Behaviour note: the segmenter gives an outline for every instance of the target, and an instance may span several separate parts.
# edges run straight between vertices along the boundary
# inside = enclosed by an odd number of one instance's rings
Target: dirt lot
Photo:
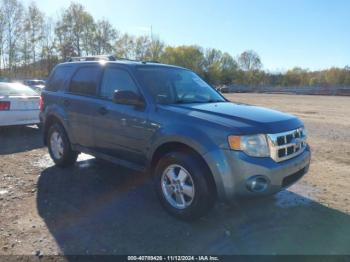
[[[185,223],[168,216],[159,205],[149,180],[141,174],[112,165],[101,164],[86,155],[82,155],[75,167],[64,170],[54,167],[42,143],[40,131],[33,127],[9,128],[0,131],[0,255],[9,254],[158,254],[181,254],[350,254],[350,97],[302,96],[285,95],[233,94],[227,96],[234,101],[260,105],[295,114],[304,120],[310,136],[309,141],[313,150],[313,158],[310,172],[297,184],[273,197],[262,199],[240,201],[230,206],[218,204],[209,215],[194,223]]]

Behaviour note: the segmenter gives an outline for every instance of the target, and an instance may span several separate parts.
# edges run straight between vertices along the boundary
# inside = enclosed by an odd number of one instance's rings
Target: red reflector
[[[0,101],[0,111],[5,111],[10,110],[10,102],[8,101]]]
[[[40,112],[42,112],[44,107],[44,105],[42,97],[40,96],[39,102],[39,106]]]

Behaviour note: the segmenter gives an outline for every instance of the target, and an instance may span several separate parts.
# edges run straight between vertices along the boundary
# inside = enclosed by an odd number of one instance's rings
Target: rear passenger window
[[[64,86],[65,80],[68,79],[69,76],[71,72],[71,67],[67,66],[63,67],[62,66],[55,69],[55,70],[45,89],[45,90],[52,91],[57,91],[63,88]]]
[[[106,68],[103,77],[101,89],[100,96],[104,98],[112,99],[115,90],[132,91],[136,93],[138,93],[138,91],[137,87],[128,72],[124,70],[110,67],[111,68]]]
[[[100,68],[96,67],[85,67],[78,69],[78,70],[73,77],[70,84],[69,90],[72,94],[73,93],[84,95],[90,95],[88,96],[96,95],[96,92],[99,81],[101,71]]]

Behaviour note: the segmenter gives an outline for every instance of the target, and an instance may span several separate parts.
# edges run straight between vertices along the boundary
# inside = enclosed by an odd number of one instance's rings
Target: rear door
[[[71,136],[73,137],[73,141],[77,144],[89,148],[93,148],[94,144],[93,135],[93,123],[96,116],[97,106],[96,101],[97,87],[98,87],[101,75],[101,66],[96,64],[97,65],[90,65],[79,67],[73,75],[69,84],[67,92],[64,97],[62,102],[68,116],[68,122]]]

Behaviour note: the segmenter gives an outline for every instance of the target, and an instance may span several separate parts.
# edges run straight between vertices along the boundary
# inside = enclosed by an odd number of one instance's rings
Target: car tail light
[[[0,101],[0,111],[6,111],[10,110],[10,105],[12,104],[8,101]]]
[[[40,96],[39,103],[39,108],[41,112],[42,112],[44,108],[44,104],[43,101],[42,96]]]

